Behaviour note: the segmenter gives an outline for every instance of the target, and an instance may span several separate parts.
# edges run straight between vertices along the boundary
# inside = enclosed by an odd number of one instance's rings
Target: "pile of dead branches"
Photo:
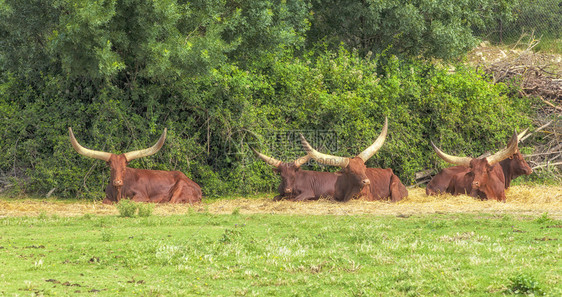
[[[532,49],[541,42],[535,39],[531,36],[530,40],[525,50],[518,50],[519,42],[510,49],[500,50],[500,56],[492,61],[488,60],[487,63],[481,63],[480,67],[493,78],[494,83],[501,82],[516,85],[521,96],[532,96],[542,99],[552,110],[547,113],[560,113],[562,110],[562,56],[535,52]]]
[[[552,177],[560,179],[560,170],[562,163],[562,121],[558,120],[550,120],[532,132],[521,139],[520,146],[524,147],[530,145],[534,146],[534,152],[530,154],[523,154],[527,162],[536,174],[554,173]]]

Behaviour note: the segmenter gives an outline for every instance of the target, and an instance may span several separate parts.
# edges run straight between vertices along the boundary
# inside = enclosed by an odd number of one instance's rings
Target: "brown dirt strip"
[[[196,205],[155,204],[154,215],[187,214],[191,212],[208,212],[214,214],[229,214],[236,211],[242,214],[278,214],[301,215],[360,215],[364,214],[379,215],[406,216],[428,214],[479,213],[528,215],[535,216],[548,213],[549,217],[556,219],[562,219],[562,186],[513,186],[507,192],[507,204],[494,201],[481,201],[465,195],[455,196],[448,195],[432,196],[426,196],[424,188],[417,188],[409,189],[409,197],[397,203],[355,200],[345,203],[340,203],[324,199],[310,202],[272,201],[272,195],[252,199],[244,198],[217,200]],[[67,201],[54,199],[5,199],[0,200],[0,218],[19,216],[36,216],[43,212],[49,215],[57,215],[62,217],[73,216],[80,216],[85,214],[106,215],[118,215],[117,208],[113,205],[105,205],[98,202],[77,202],[71,203]]]

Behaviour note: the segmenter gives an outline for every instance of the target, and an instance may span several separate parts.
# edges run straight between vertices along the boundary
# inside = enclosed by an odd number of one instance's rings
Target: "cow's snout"
[[[478,181],[474,181],[472,184],[473,188],[479,188],[480,184]]]
[[[362,183],[364,186],[366,185],[369,185],[370,184],[370,180],[368,179],[364,179],[363,178]]]
[[[121,180],[114,180],[113,183],[114,186],[121,186],[123,185],[123,181]]]

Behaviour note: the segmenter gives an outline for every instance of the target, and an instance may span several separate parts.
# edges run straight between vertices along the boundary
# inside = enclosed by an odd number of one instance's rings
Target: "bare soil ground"
[[[455,196],[448,195],[432,196],[426,196],[424,188],[417,188],[409,189],[409,197],[397,203],[383,202],[371,202],[359,200],[342,203],[324,199],[310,202],[272,201],[271,197],[265,196],[261,198],[250,199],[245,198],[217,200],[192,206],[188,205],[161,204],[155,206],[154,215],[188,214],[192,212],[208,212],[212,214],[229,214],[236,212],[243,214],[278,214],[301,215],[360,215],[364,214],[397,216],[406,217],[414,215],[462,213],[480,213],[526,215],[537,216],[547,212],[550,218],[562,219],[562,186],[514,186],[507,190],[507,204],[494,201],[481,201],[465,195]],[[49,199],[2,199],[0,203],[0,217],[27,216],[36,216],[43,212],[48,215],[67,216],[80,216],[85,214],[106,215],[118,215],[117,208],[113,205],[105,205],[98,202],[78,202],[70,203],[63,200]]]

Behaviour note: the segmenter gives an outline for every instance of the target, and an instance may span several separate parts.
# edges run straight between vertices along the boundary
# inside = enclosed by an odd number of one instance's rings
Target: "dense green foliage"
[[[562,0],[528,0],[526,1],[521,1],[521,4],[514,9],[516,17],[512,20],[504,24],[504,36],[509,37],[518,37],[523,32],[529,33],[534,31],[537,37],[548,36],[552,36],[558,38],[562,37],[562,14]]]
[[[129,100],[110,99],[112,91],[97,98],[89,104],[74,100],[72,95],[56,94],[61,82],[53,82],[54,89],[43,88],[43,93],[29,96],[43,100],[27,101],[24,94],[6,92],[11,100],[3,105],[17,110],[4,113],[2,117],[9,129],[5,130],[3,168],[28,168],[25,174],[32,179],[26,185],[28,191],[46,191],[57,187],[61,196],[91,191],[100,193],[109,174],[102,161],[85,158],[75,153],[68,142],[67,126],[72,126],[80,142],[87,147],[112,152],[121,152],[153,145],[164,126],[170,130],[166,146],[156,156],[135,161],[130,166],[149,168],[182,170],[203,186],[206,196],[233,192],[242,193],[276,188],[272,171],[250,154],[246,142],[255,145],[261,150],[280,159],[289,160],[303,154],[296,142],[286,151],[286,139],[256,138],[253,134],[268,136],[274,131],[331,130],[337,135],[337,150],[330,153],[348,156],[358,154],[379,134],[385,114],[389,117],[390,134],[384,147],[368,164],[372,166],[390,167],[407,183],[411,182],[414,172],[436,166],[436,159],[427,141],[433,140],[447,151],[460,154],[479,155],[487,149],[497,149],[504,145],[515,127],[522,128],[529,124],[523,113],[527,106],[525,100],[511,100],[501,95],[502,87],[489,84],[472,70],[459,66],[453,74],[426,63],[400,63],[395,59],[385,67],[384,75],[376,75],[377,60],[366,61],[347,52],[342,52],[318,58],[279,59],[259,72],[248,72],[232,66],[222,67],[208,76],[193,80],[185,92],[159,98],[158,108],[145,109]],[[36,118],[40,112],[47,112],[47,116]]]
[[[436,0],[416,0],[412,1],[400,0],[372,1],[365,0],[329,1],[318,0],[312,1],[314,13],[309,41],[314,42],[325,40],[330,44],[334,46],[344,43],[365,53],[369,52],[378,53],[388,50],[399,55],[419,55],[436,57],[448,59],[461,56],[475,45],[478,40],[474,35],[473,30],[479,31],[496,24],[498,20],[512,20],[514,9],[519,0],[466,0],[458,1]]]
[[[534,45],[533,49],[542,52],[553,52],[558,54],[562,53],[562,19],[562,0],[509,0],[505,1],[497,1],[496,6],[498,8],[497,13],[490,15],[484,23],[484,26],[474,26],[473,28],[476,35],[489,41],[507,44],[517,44],[527,46],[534,43],[540,39],[539,45]]]
[[[503,85],[492,85],[476,71],[460,65],[442,66],[407,56],[446,57],[460,53],[474,42],[467,28],[474,24],[472,12],[492,12],[492,4],[471,12],[460,12],[457,6],[471,8],[471,0],[447,7],[419,0],[417,13],[428,11],[435,31],[427,31],[427,20],[408,25],[416,34],[398,26],[392,30],[403,32],[377,50],[340,39],[323,38],[334,34],[324,32],[330,18],[327,9],[318,9],[320,2],[292,1],[160,1],[147,3],[135,0],[115,1],[0,1],[0,151],[0,175],[12,177],[12,191],[43,195],[53,190],[58,197],[101,197],[109,175],[105,163],[77,155],[69,145],[67,128],[72,127],[80,143],[88,148],[119,153],[151,146],[165,127],[170,131],[165,146],[157,155],[133,161],[129,166],[154,169],[181,170],[201,185],[206,196],[274,190],[277,182],[272,170],[248,153],[249,144],[281,160],[291,160],[302,154],[298,144],[280,135],[297,131],[328,131],[335,136],[337,146],[323,148],[316,138],[311,143],[330,153],[351,156],[360,152],[379,134],[385,115],[389,117],[390,133],[386,145],[367,165],[392,168],[406,184],[412,183],[415,171],[442,166],[430,150],[429,140],[434,140],[446,151],[457,154],[477,155],[503,146],[514,129],[529,127],[528,103],[523,99],[505,97],[508,92]],[[397,1],[383,10],[385,16],[405,14]],[[459,42],[442,46],[448,35],[455,35]],[[400,22],[406,19],[393,17],[383,23]],[[368,2],[368,7],[375,9],[378,2]],[[388,28],[380,27],[379,31],[391,33]]]
[[[562,221],[515,217],[509,215],[467,214],[415,216],[407,218],[367,216],[297,216],[275,215],[216,215],[195,212],[187,215],[155,216],[144,218],[87,215],[71,218],[50,216],[1,218],[0,264],[3,268],[0,289],[1,295],[28,294],[51,296],[98,292],[102,295],[180,296],[193,295],[218,296],[253,295],[288,296],[380,296],[502,296],[513,293],[558,296],[562,293],[562,269],[559,252],[560,228]]]

